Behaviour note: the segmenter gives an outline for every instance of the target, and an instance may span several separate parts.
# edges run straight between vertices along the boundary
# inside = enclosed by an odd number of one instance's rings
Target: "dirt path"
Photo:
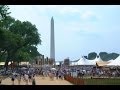
[[[38,76],[39,77],[35,77],[36,83],[36,85],[74,85],[65,80],[62,80],[58,79],[58,81],[55,77],[54,80],[50,80],[50,78],[49,77],[45,77],[44,80],[42,77]],[[1,84],[6,85],[12,85],[11,78],[5,78],[7,79],[3,80]],[[25,85],[26,84],[25,81],[22,80],[21,83],[21,85]],[[16,84],[14,85],[18,85],[18,82],[16,78],[14,83]],[[32,85],[31,81],[30,83],[29,81],[28,85]]]

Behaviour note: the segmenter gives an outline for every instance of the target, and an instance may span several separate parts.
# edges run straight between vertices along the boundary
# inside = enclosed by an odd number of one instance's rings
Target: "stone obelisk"
[[[53,60],[54,65],[55,63],[55,48],[54,35],[54,20],[52,16],[51,21],[51,25],[50,38],[50,59]]]

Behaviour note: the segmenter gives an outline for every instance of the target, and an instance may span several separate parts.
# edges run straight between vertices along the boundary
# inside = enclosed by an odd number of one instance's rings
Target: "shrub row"
[[[66,80],[75,85],[84,85],[84,80],[80,78],[75,78],[71,76],[67,75],[65,76],[65,80]]]

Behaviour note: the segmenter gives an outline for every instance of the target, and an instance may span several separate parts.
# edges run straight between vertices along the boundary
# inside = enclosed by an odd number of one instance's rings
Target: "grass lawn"
[[[120,79],[116,78],[112,78],[106,79],[108,78],[104,79],[106,78],[102,79],[104,78],[100,79],[92,79],[88,78],[90,79],[84,79],[85,81],[85,85],[120,85]]]

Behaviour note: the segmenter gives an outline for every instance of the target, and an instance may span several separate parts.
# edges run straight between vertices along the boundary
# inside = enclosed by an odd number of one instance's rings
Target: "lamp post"
[[[30,57],[30,61],[32,65],[32,59]],[[31,49],[30,52],[31,54]],[[30,64],[29,67],[30,69]]]

